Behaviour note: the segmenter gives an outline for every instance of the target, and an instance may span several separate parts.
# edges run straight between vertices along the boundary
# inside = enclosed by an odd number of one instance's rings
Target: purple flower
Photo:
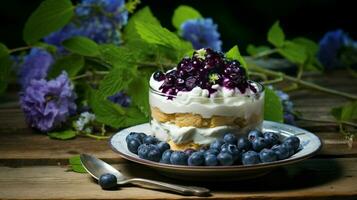
[[[213,23],[212,19],[208,18],[204,19],[194,19],[188,20],[182,24],[180,28],[181,30],[180,35],[186,40],[190,41],[195,49],[207,48],[211,48],[217,51],[220,51],[222,43],[220,39],[220,35],[218,31],[217,30],[217,25]]]
[[[75,114],[77,108],[75,103],[76,95],[73,90],[73,86],[68,77],[67,72],[62,72],[56,79],[48,81],[44,79],[36,80],[32,80],[28,86],[24,91],[20,93],[20,103],[25,115],[26,120],[31,127],[38,129],[43,132],[47,132],[61,126],[67,120],[70,115]]]
[[[339,59],[341,49],[346,46],[350,45],[353,41],[343,30],[339,29],[338,30],[332,31],[327,32],[320,41],[319,44],[319,51],[317,55],[317,56],[319,60],[325,67],[325,68],[329,69],[341,67],[341,63]]]
[[[131,103],[131,98],[124,93],[123,92],[119,92],[113,95],[108,97],[108,100],[113,101],[111,102],[116,103],[124,107],[129,107]]]
[[[46,50],[39,48],[33,48],[29,51],[31,52],[23,58],[23,62],[20,66],[19,73],[19,81],[23,88],[27,87],[27,86],[31,81],[35,79],[36,80],[42,79],[46,77],[50,67],[53,64],[54,60],[51,54],[46,51]]]

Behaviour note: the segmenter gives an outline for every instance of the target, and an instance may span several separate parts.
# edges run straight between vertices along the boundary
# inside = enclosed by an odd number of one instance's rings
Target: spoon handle
[[[178,193],[185,195],[204,196],[205,196],[209,195],[210,191],[209,189],[201,187],[188,186],[184,186],[180,185],[167,183],[163,182],[140,178],[131,178],[133,179],[129,179],[125,182],[129,183],[143,187],[148,188],[152,188],[157,189],[166,190]]]

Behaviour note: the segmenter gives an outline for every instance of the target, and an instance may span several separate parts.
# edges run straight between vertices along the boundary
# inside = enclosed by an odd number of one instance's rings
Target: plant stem
[[[257,54],[251,57],[255,59],[260,58],[267,56],[271,54],[277,53],[279,51],[276,49],[269,49],[271,50],[264,51]]]
[[[284,78],[286,80],[288,80],[296,83],[307,88],[313,89],[324,92],[330,94],[344,97],[349,99],[356,100],[357,100],[357,96],[352,94],[346,93],[320,86],[316,84],[298,79],[298,78],[293,77],[280,72],[278,72],[264,68],[260,67],[253,63],[250,63],[250,68],[259,72],[265,73],[265,74],[273,76],[280,76]]]
[[[15,52],[27,50],[33,47],[31,46],[25,46],[23,47],[19,47],[12,49],[9,50],[9,52],[10,54]]]
[[[355,127],[357,128],[357,124],[352,122],[344,121],[338,121],[340,122],[333,120],[327,120],[315,119],[303,117],[298,117],[299,120],[308,121],[314,122],[327,123],[333,123],[338,125],[341,124],[350,126]]]
[[[96,139],[100,140],[105,139],[107,139],[111,137],[109,136],[100,136],[88,133],[83,135],[85,136]]]
[[[274,84],[280,82],[284,80],[283,77],[279,77],[277,78],[272,80],[268,80],[261,83],[265,85]]]
[[[261,78],[265,81],[269,80],[268,79],[268,78],[264,73],[254,72],[249,72],[249,75],[257,76]]]

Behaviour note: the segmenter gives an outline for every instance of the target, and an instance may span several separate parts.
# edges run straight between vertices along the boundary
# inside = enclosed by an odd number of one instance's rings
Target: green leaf
[[[253,56],[259,54],[259,53],[271,50],[271,48],[267,46],[254,46],[253,44],[249,44],[246,50],[249,55]]]
[[[80,160],[80,156],[78,155],[76,156],[72,156],[74,157],[69,158],[69,164],[72,171],[79,173],[87,173]]]
[[[4,45],[5,44],[0,43],[0,94],[4,92],[6,90],[9,80],[12,64],[13,64],[10,57],[8,48]]]
[[[56,63],[52,66],[50,71],[48,75],[49,78],[53,78],[56,77],[62,73],[62,71],[66,71],[69,77],[73,77],[77,75],[79,71],[83,68],[84,64],[84,59],[82,56],[75,54],[70,54],[72,55],[65,56],[60,58],[56,60]]]
[[[39,47],[44,49],[53,54],[55,54],[57,50],[57,47],[54,45],[52,45],[47,43],[41,42],[37,42],[31,45],[34,47]]]
[[[316,56],[319,49],[319,47],[317,43],[307,38],[301,37],[297,37],[299,38],[294,38],[292,41],[297,44],[304,46],[305,50],[305,54],[307,55],[307,58],[304,65],[304,70],[309,71],[321,71],[323,70],[323,66],[322,65],[319,61]]]
[[[86,37],[79,36],[75,36],[75,37],[70,38],[62,42],[62,44],[64,47],[72,52],[85,56],[94,56],[99,55],[99,51],[97,43],[90,39]]]
[[[225,54],[228,59],[234,59],[239,61],[245,69],[248,69],[248,67],[244,59],[241,55],[239,49],[237,45],[236,45],[233,47]]]
[[[279,47],[283,46],[285,38],[285,35],[282,29],[279,24],[279,21],[276,21],[273,25],[269,30],[268,32],[267,39],[270,43],[277,47]]]
[[[331,111],[331,114],[339,121],[353,121],[357,120],[357,101],[353,101],[355,102],[350,102],[342,106],[333,108]]]
[[[132,104],[139,108],[140,111],[147,117],[148,117],[150,112],[149,101],[149,79],[150,75],[148,76],[143,75],[145,74],[140,73],[130,84],[127,90],[127,94],[131,97],[132,101]]]
[[[116,67],[118,68],[113,68],[104,78],[101,82],[99,88],[100,92],[104,95],[106,96],[110,96],[115,94],[120,91],[123,90],[127,89],[129,84],[131,81],[133,76],[135,76],[135,71],[133,70],[135,68],[134,65],[132,70],[127,68],[122,68]]]
[[[278,122],[283,122],[283,107],[280,99],[275,92],[271,89],[267,87],[265,87],[265,95],[264,114],[264,119],[267,120]]]
[[[53,139],[65,140],[72,139],[76,137],[76,132],[72,130],[64,130],[66,131],[56,132],[50,132],[49,131],[48,136]]]
[[[32,14],[27,21],[24,28],[23,33],[23,37],[24,41],[28,44],[32,44],[53,32],[58,30],[67,24],[71,19],[74,13],[74,7],[70,0],[44,0],[40,5]]]
[[[288,60],[294,63],[300,64],[304,64],[307,58],[307,53],[306,55],[305,47],[297,43],[290,41],[286,41],[282,47],[278,49],[278,52],[284,57]]]
[[[201,14],[198,11],[191,7],[186,5],[180,5],[174,12],[174,16],[173,14],[172,22],[173,26],[177,29],[180,29],[181,24],[188,20],[193,19],[202,18]]]

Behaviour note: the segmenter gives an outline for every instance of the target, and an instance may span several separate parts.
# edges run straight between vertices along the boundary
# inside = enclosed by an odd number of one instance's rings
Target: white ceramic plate
[[[155,162],[139,158],[138,155],[132,153],[128,150],[125,137],[131,132],[143,132],[147,134],[151,134],[151,131],[149,123],[142,124],[124,129],[112,136],[109,143],[112,149],[122,157],[126,159],[146,166],[154,169],[166,176],[176,178],[190,180],[217,180],[218,177],[221,180],[239,180],[257,177],[266,174],[276,167],[286,165],[304,160],[316,154],[322,148],[322,142],[317,136],[310,132],[303,129],[288,125],[269,121],[264,121],[263,126],[263,131],[271,131],[279,134],[282,139],[286,137],[296,135],[300,140],[301,145],[299,151],[288,159],[268,163],[264,163],[253,165],[211,166],[188,166],[172,165]]]

